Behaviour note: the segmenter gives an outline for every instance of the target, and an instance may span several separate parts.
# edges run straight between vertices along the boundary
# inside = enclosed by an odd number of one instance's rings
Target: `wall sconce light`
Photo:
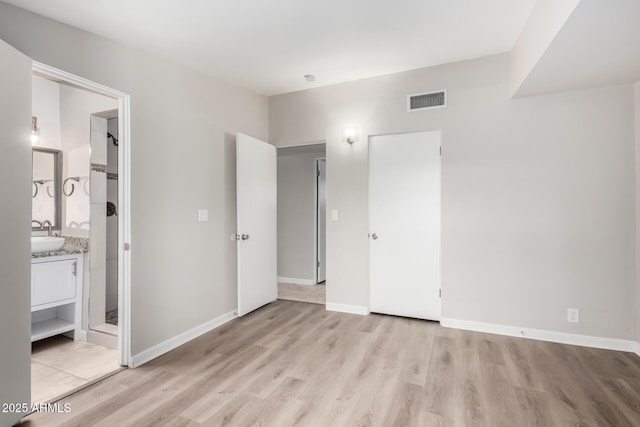
[[[37,125],[37,118],[36,116],[32,116],[32,124],[31,137],[31,141],[32,145],[39,145],[40,131]]]
[[[359,128],[356,126],[351,126],[344,129],[343,130],[342,140],[347,143],[352,144],[359,141]]]

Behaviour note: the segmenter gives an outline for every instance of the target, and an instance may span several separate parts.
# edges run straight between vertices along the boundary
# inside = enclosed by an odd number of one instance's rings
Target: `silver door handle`
[[[378,238],[377,233],[373,233],[369,236],[374,240],[377,240]]]
[[[248,240],[250,236],[246,234],[242,234],[241,239],[244,240]]]

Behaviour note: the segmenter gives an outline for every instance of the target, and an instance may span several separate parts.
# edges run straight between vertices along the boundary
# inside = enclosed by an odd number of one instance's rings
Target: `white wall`
[[[32,115],[37,117],[40,134],[38,146],[55,149],[61,149],[60,126],[60,97],[59,84],[34,75],[32,78]]]
[[[238,131],[266,140],[268,135],[267,99],[242,88],[225,83],[174,63],[7,5],[0,2],[0,37],[36,60],[127,93],[131,96],[131,165],[132,353],[138,354],[178,335],[236,309],[236,246],[228,237],[235,229],[235,135]],[[209,222],[197,222],[197,209],[209,208]],[[29,163],[22,166],[29,171]]]
[[[316,159],[325,157],[325,145],[320,145],[278,149],[278,274],[279,278],[298,279],[299,283],[313,284],[315,272],[315,223],[316,209],[315,205],[316,193]]]
[[[66,85],[60,85],[60,113],[63,156],[63,181],[68,177],[80,177],[80,183],[69,181],[75,185],[74,193],[69,196],[63,196],[63,222],[62,235],[90,238],[90,218],[91,206],[90,187],[95,187],[90,182],[90,166],[96,150],[92,151],[91,142],[91,114],[115,109],[119,106],[116,100],[108,97]],[[66,185],[65,189],[70,190],[70,184]]]
[[[60,96],[58,83],[33,75],[32,80],[32,115],[37,117],[37,125],[39,132],[39,138],[33,147],[48,148],[61,150],[60,123]],[[39,188],[35,196],[32,200],[32,219],[42,221],[48,219],[55,223],[55,204],[49,194],[53,194],[54,190],[53,182],[49,182]],[[33,180],[43,179],[37,172],[42,169],[37,163],[37,155],[33,160]],[[53,225],[57,231],[61,229],[61,222]],[[49,159],[45,164],[53,165]],[[45,230],[35,234],[46,234]],[[59,220],[63,221],[62,215]]]
[[[368,307],[367,172],[367,135],[440,129],[443,137],[442,180],[442,314],[449,318],[629,340],[635,337],[634,95],[632,85],[518,99],[510,99],[510,58],[506,54],[270,97],[270,141],[282,147],[299,141],[327,139],[327,210],[339,209],[340,221],[327,223],[327,303]],[[448,90],[448,108],[406,113],[406,95],[444,88]],[[341,129],[348,124],[360,124],[362,142],[351,145],[340,142]],[[572,325],[566,322],[568,306],[581,309],[581,323]]]
[[[0,40],[0,135],[0,145],[2,149],[0,160],[0,198],[3,205],[0,226],[0,238],[3,242],[0,248],[0,335],[2,342],[0,346],[0,403],[13,404],[30,403],[30,331],[31,326],[30,303],[30,268],[31,194],[31,144],[30,140],[31,112],[31,89],[30,60]],[[0,427],[10,426],[19,420],[23,414],[2,410],[0,414]]]
[[[40,130],[40,139],[38,146],[62,150],[63,161],[62,180],[70,176],[80,176],[80,183],[72,181],[64,187],[67,191],[71,191],[71,183],[75,186],[71,196],[62,195],[62,236],[89,237],[90,197],[89,181],[91,148],[89,143],[90,129],[90,115],[94,113],[117,108],[117,101],[104,96],[54,82],[37,76],[32,76],[32,113],[38,117],[38,126]]]
[[[511,73],[511,93],[515,94],[534,68],[565,23],[582,0],[538,0],[512,50]]]

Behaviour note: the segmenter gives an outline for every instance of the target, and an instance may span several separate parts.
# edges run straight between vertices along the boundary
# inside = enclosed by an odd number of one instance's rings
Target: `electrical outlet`
[[[198,210],[198,221],[201,222],[207,222],[208,220],[208,210],[204,209],[200,209],[202,210]]]
[[[575,308],[568,308],[567,311],[567,321],[571,323],[579,323],[579,309]]]

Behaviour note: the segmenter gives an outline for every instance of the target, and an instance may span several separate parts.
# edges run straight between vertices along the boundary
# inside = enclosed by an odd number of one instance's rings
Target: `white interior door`
[[[370,311],[424,319],[440,320],[440,133],[436,131],[371,137],[369,143],[369,210],[370,232]]]
[[[238,315],[242,316],[268,303],[277,299],[277,161],[276,148],[272,145],[246,135],[239,133],[236,142],[237,182],[237,238],[238,274]]]
[[[320,283],[326,280],[326,159],[321,159],[317,161],[317,279],[316,283]]]
[[[30,140],[31,118],[31,60],[0,39],[0,144],[2,151],[0,158],[0,198],[4,206],[0,223],[0,234],[3,244],[0,253],[1,288],[0,307],[0,335],[2,342],[0,351],[0,402],[10,405],[0,412],[0,425],[5,426],[13,425],[26,415],[21,405],[30,403],[31,322],[30,303],[30,267],[31,253],[30,248],[31,214],[32,150]]]

